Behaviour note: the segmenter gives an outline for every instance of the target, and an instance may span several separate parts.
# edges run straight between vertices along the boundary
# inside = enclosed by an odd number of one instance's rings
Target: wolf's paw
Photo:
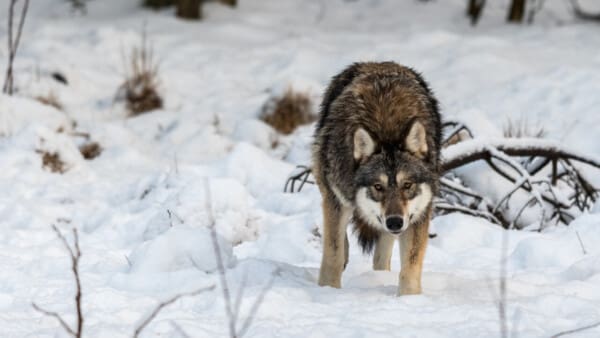
[[[400,284],[399,284],[397,296],[410,295],[421,294],[422,292],[420,280],[403,278],[402,279],[402,275],[400,278]]]
[[[398,289],[398,291],[397,296],[412,295],[421,294],[422,292],[421,288],[420,287],[416,288],[403,288],[401,285]]]
[[[335,277],[331,275],[327,274],[321,273],[319,277],[319,281],[318,282],[319,286],[328,286],[336,288],[341,288],[341,277]]]

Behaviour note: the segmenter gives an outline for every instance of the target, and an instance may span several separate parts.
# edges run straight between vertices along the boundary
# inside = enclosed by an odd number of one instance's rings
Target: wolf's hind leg
[[[338,204],[334,196],[324,196],[323,203],[323,214],[324,218],[323,231],[323,254],[319,277],[319,285],[324,286],[341,287],[341,276],[347,261],[347,246],[346,227],[351,214],[351,210]]]
[[[379,237],[377,241],[375,246],[375,250],[373,258],[373,270],[390,270],[390,262],[394,244],[396,237],[386,232],[382,232]]]
[[[421,282],[422,266],[427,245],[429,222],[429,217],[423,224],[410,226],[400,237],[401,269],[399,281],[398,295],[421,294]]]

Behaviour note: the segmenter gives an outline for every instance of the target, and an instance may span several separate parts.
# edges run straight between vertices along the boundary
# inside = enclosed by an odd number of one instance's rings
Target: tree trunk
[[[221,3],[228,5],[232,7],[236,7],[237,5],[237,0],[220,0]]]
[[[144,0],[143,5],[144,7],[148,7],[152,8],[157,9],[164,7],[170,6],[174,4],[174,0]]]
[[[524,20],[523,19],[525,12],[526,0],[512,0],[510,8],[508,13],[507,20],[509,22],[520,23]]]
[[[467,16],[471,19],[471,23],[474,27],[476,25],[482,13],[483,8],[485,4],[485,0],[469,0],[469,2],[467,10]]]
[[[201,10],[201,0],[177,0],[177,10],[176,15],[181,18],[188,19],[200,19],[202,15]]]

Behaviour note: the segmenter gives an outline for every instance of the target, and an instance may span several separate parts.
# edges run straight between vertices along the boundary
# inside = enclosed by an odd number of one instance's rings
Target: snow
[[[543,126],[547,136],[538,144],[552,144],[598,160],[600,156],[600,114],[600,61],[596,26],[574,20],[561,2],[549,2],[532,25],[516,26],[503,23],[505,2],[489,2],[479,26],[473,29],[464,17],[464,0],[426,2],[385,0],[326,1],[310,0],[240,0],[236,10],[214,3],[204,5],[205,21],[191,22],[176,20],[172,9],[157,12],[138,8],[137,1],[89,1],[87,17],[70,11],[68,1],[32,0],[15,66],[16,96],[0,95],[0,235],[0,337],[65,337],[57,321],[33,310],[31,303],[61,314],[68,323],[74,323],[74,285],[68,256],[50,226],[54,224],[67,235],[72,227],[79,229],[85,337],[127,337],[161,300],[215,284],[217,289],[179,300],[161,312],[142,333],[141,337],[181,337],[178,327],[192,337],[227,337],[227,320],[210,236],[206,189],[210,185],[210,203],[234,301],[242,288],[239,327],[250,315],[253,319],[244,337],[484,337],[500,335],[497,308],[502,261],[507,267],[507,323],[511,336],[542,337],[600,322],[600,201],[588,213],[580,215],[568,226],[548,227],[543,231],[506,231],[482,219],[455,213],[435,218],[424,266],[422,295],[395,297],[399,268],[397,249],[390,272],[372,271],[369,257],[364,257],[351,236],[350,263],[343,276],[343,289],[317,287],[316,282],[321,255],[321,214],[319,189],[309,184],[298,194],[283,193],[283,185],[297,165],[309,164],[313,125],[305,126],[284,137],[258,119],[264,101],[289,87],[306,92],[317,101],[331,77],[352,62],[364,60],[394,60],[421,70],[440,100],[444,117],[468,124],[478,140],[446,149],[443,156],[496,144],[508,119]],[[165,108],[133,118],[125,118],[124,106],[114,100],[124,74],[123,54],[139,41],[144,24],[159,63],[160,90],[165,100]],[[474,187],[488,187],[492,200],[511,187],[476,164],[459,173]],[[104,149],[101,155],[89,162],[77,150],[84,140],[73,132],[85,132]],[[69,169],[62,175],[44,169],[39,151],[57,152]],[[0,65],[6,64],[6,10],[0,11]],[[63,105],[63,111],[36,102],[33,97],[53,93]],[[600,326],[573,335],[579,337],[600,337]],[[69,85],[58,84],[49,75],[57,70],[66,76]],[[600,183],[598,171],[586,169],[586,178]],[[264,294],[259,309],[252,307]],[[509,141],[516,147],[524,141]]]

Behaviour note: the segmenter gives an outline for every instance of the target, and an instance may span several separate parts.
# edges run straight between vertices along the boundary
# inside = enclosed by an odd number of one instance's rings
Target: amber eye
[[[382,184],[378,183],[375,183],[373,186],[373,187],[376,191],[380,191],[379,192],[383,190],[383,188]]]
[[[409,181],[403,183],[403,188],[406,190],[410,189],[412,187],[413,183],[411,182],[407,182]]]

